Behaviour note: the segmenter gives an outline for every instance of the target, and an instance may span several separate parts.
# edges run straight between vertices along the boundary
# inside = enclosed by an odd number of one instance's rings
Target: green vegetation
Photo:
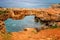
[[[7,11],[6,10],[2,11],[4,10],[0,10],[0,15],[3,14],[7,13]]]
[[[8,33],[4,35],[4,40],[10,40],[11,35],[12,34]]]
[[[55,24],[50,27],[51,28],[55,28],[59,27]]]
[[[36,31],[31,31],[36,34],[38,32]]]
[[[12,33],[6,33],[4,34],[2,33],[0,34],[3,38],[3,40],[10,40],[11,34]]]

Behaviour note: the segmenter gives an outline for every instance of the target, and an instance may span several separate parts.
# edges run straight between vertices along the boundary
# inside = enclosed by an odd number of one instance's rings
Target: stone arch
[[[58,19],[60,16],[59,16],[59,13],[57,13],[58,14],[58,16],[56,15],[56,13],[55,13],[56,11],[55,12],[53,11],[51,12],[50,11],[47,11],[47,10],[50,10],[48,9],[46,10],[44,9],[44,10],[42,10],[40,9],[38,10],[36,9],[36,10],[31,9],[29,10],[29,9],[19,9],[19,10],[16,10],[16,9],[15,10],[10,8],[3,8],[3,9],[1,9],[0,11],[2,10],[3,11],[7,12],[3,14],[0,14],[0,21],[1,21],[1,23],[8,19],[8,18],[11,18],[15,20],[18,20],[24,18],[25,16],[27,16],[27,15],[33,15],[42,20],[42,21],[46,21],[47,20],[47,21],[60,21],[60,19]],[[54,10],[53,8],[52,10]],[[53,15],[55,15],[54,17]],[[54,12],[54,13],[53,13]],[[52,18],[53,17],[53,18]],[[1,25],[2,26],[2,25]]]

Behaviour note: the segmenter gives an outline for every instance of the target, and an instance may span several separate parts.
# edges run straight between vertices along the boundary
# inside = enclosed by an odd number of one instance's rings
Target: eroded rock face
[[[56,22],[58,27],[60,27],[60,22]]]
[[[3,21],[0,21],[0,32],[5,33],[6,32],[5,25]]]
[[[24,15],[23,11],[13,10],[12,17],[12,19],[18,20],[24,18],[25,17],[25,13]]]
[[[23,16],[31,15],[35,15],[37,17],[41,19],[39,20],[46,21],[60,21],[59,17],[60,19],[60,9],[55,8],[57,9],[50,8],[44,9],[45,8],[41,9],[37,10],[39,11],[35,10],[31,9],[32,10],[25,9],[27,10],[23,9],[25,10],[13,10],[14,15],[12,16],[15,17],[17,19],[18,19]]]
[[[39,20],[46,21],[60,21],[60,9],[58,8],[55,9],[51,8],[45,8],[47,9],[41,8],[43,9],[40,9],[36,10],[38,9],[32,10],[34,9],[27,10],[29,9],[25,9],[21,10],[23,9],[17,10],[18,9],[12,10],[14,9],[8,9],[9,10],[8,14],[9,12],[8,16],[9,14],[11,18],[16,19],[20,19],[28,15],[34,15],[39,18],[41,19]],[[7,8],[5,9],[7,10]],[[5,13],[5,15],[6,15],[6,14]],[[7,18],[8,18],[8,17],[7,16]]]
[[[45,21],[60,21],[60,14],[59,10],[54,11],[56,10],[54,9],[50,9],[52,8],[48,9],[45,11],[40,11],[40,12],[36,14],[36,17],[40,18],[40,20]]]
[[[60,8],[60,3],[58,4],[54,4],[50,7],[55,8]]]

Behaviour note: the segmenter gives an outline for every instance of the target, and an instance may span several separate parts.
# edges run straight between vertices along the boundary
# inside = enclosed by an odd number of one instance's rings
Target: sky
[[[60,3],[60,0],[0,0],[0,7],[4,7],[11,8],[9,7],[15,8],[13,7],[17,8],[15,7],[20,8],[42,8],[40,7],[44,8],[42,7],[48,7],[52,4]]]

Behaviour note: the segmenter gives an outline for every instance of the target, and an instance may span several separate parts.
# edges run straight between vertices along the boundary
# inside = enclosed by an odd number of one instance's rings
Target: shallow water
[[[29,27],[36,28],[40,28],[40,24],[41,25],[39,21],[38,23],[36,22],[35,21],[34,17],[36,16],[27,16],[25,17],[21,20],[16,20],[10,19],[10,18],[5,21],[6,28],[8,32],[12,32],[21,31],[25,28],[31,28]]]

